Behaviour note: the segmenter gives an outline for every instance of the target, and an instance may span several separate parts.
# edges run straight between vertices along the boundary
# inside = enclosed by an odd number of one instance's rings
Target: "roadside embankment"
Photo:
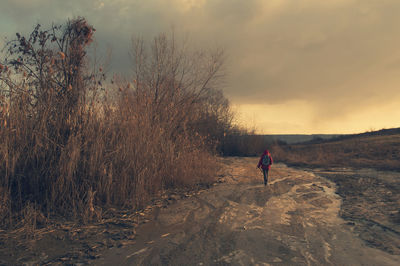
[[[271,148],[274,159],[292,166],[319,167],[341,167],[364,168],[372,168],[382,170],[400,171],[400,134],[394,134],[392,135],[364,135],[346,139],[340,139],[316,143],[285,145],[276,145]]]

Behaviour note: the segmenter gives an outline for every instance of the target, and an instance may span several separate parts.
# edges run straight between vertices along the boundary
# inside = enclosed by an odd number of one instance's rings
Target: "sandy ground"
[[[274,164],[270,174],[269,186],[263,186],[262,173],[255,166],[258,158],[224,158],[225,167],[216,184],[209,189],[190,194],[175,194],[156,202],[142,213],[122,214],[118,221],[113,220],[89,227],[79,227],[64,233],[59,230],[44,234],[41,239],[21,247],[16,241],[14,254],[7,258],[10,247],[5,246],[10,240],[2,240],[0,258],[4,265],[15,260],[15,264],[49,264],[142,265],[400,265],[400,253],[398,208],[399,180],[394,172],[386,177],[380,173],[368,171],[364,173],[346,169],[325,170],[319,169],[311,171],[289,168],[281,164]]]

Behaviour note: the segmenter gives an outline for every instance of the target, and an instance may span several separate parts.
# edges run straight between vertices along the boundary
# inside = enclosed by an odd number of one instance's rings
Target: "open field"
[[[390,135],[362,135],[351,138],[347,138],[339,140],[327,141],[321,143],[309,144],[283,145],[275,146],[271,149],[275,160],[284,162],[290,165],[318,167],[318,166],[329,167],[344,167],[367,168],[372,168],[384,170],[400,170],[400,134],[394,134]]]

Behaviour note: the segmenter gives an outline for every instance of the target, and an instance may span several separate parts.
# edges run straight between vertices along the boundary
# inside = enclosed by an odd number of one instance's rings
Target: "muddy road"
[[[339,216],[343,199],[335,192],[337,187],[332,181],[308,171],[297,170],[278,164],[273,165],[270,174],[270,184],[265,188],[262,182],[262,174],[255,167],[257,158],[228,158],[223,161],[227,165],[220,178],[221,182],[209,189],[195,195],[177,200],[169,206],[157,206],[141,218],[145,221],[137,227],[134,244],[120,247],[113,247],[102,253],[100,258],[91,263],[103,265],[400,265],[399,245],[396,230],[381,230],[380,235],[388,234],[395,235],[391,239],[394,252],[388,252],[367,244],[359,235],[356,224],[343,219]]]

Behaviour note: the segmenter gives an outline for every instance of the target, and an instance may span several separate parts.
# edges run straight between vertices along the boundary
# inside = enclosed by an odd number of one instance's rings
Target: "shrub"
[[[153,196],[165,189],[212,182],[217,166],[213,153],[224,128],[229,127],[230,119],[229,104],[217,88],[224,56],[220,50],[214,53],[190,52],[177,46],[174,39],[162,34],[154,39],[153,45],[149,46],[142,40],[135,40],[133,49],[134,77],[132,81],[114,80],[114,85],[103,86],[106,77],[100,68],[94,66],[95,72],[89,72],[86,48],[90,45],[95,29],[82,18],[77,18],[61,26],[54,26],[49,30],[42,30],[39,24],[27,38],[17,33],[17,39],[7,44],[7,56],[0,61],[0,139],[0,222],[3,227],[10,226],[24,216],[35,217],[32,213],[38,212],[39,217],[61,215],[74,218],[84,222],[100,218],[103,209],[112,206],[140,208]]]

